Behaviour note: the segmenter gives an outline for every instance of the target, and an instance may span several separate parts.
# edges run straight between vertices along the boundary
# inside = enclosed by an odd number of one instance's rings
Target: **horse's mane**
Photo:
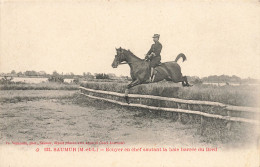
[[[141,60],[142,59],[138,57],[133,53],[131,53],[133,52],[128,49],[123,49],[122,47],[122,50],[135,57]]]

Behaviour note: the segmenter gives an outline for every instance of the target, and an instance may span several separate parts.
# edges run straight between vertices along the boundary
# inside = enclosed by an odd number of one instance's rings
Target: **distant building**
[[[45,76],[46,74],[46,72],[44,71],[40,71],[39,70],[38,75]]]

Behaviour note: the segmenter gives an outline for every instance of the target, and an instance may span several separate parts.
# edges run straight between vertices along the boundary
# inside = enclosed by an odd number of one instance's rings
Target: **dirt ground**
[[[209,142],[202,136],[198,132],[199,124],[193,124],[185,125],[174,121],[168,117],[163,116],[159,116],[149,111],[144,112],[137,109],[129,109],[85,98],[79,95],[75,95],[68,99],[40,99],[29,101],[22,101],[14,103],[1,103],[0,110],[0,128],[1,133],[0,138],[1,144],[7,141],[12,142],[34,141],[37,142],[41,141],[52,142],[58,141],[83,142],[107,142],[123,142],[127,145],[140,144],[165,145],[177,147],[179,146],[213,147],[221,148],[225,146],[219,142]]]

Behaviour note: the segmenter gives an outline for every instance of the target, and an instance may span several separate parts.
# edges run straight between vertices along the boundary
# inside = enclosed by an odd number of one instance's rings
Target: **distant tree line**
[[[256,79],[249,78],[241,79],[240,77],[233,75],[232,76],[224,75],[216,76],[218,75],[210,75],[212,76],[204,77],[200,78],[196,76],[189,76],[188,79],[190,81],[192,81],[199,84],[206,83],[238,83],[242,84],[251,83],[260,83],[260,81]]]
[[[44,77],[49,78],[51,76],[63,76],[65,78],[70,78],[72,79],[76,77],[80,77],[85,76],[85,77],[94,78],[94,76],[89,73],[83,73],[83,75],[73,75],[75,74],[71,72],[69,73],[65,73],[65,75],[62,71],[62,73],[58,73],[57,71],[53,71],[53,73],[51,74],[49,74],[44,71],[39,71],[39,72],[32,70],[28,70],[24,72],[17,72],[14,70],[12,70],[11,73],[1,73],[0,76],[4,76],[21,77]]]
[[[211,75],[213,76],[203,77],[201,80],[204,82],[221,83],[239,83],[243,84],[248,83],[259,83],[260,81],[256,79],[253,79],[249,77],[250,78],[241,79],[240,77],[233,75],[232,76],[224,75],[216,76],[218,75]]]
[[[111,73],[96,73],[92,74],[89,72],[85,72],[81,75],[76,75],[72,72],[68,73],[58,73],[57,71],[53,71],[53,73],[49,74],[44,71],[40,71],[28,70],[24,72],[17,72],[13,70],[9,73],[1,73],[0,76],[5,77],[3,76],[22,77],[42,77],[49,78],[55,76],[59,76],[59,78],[76,79],[77,81],[81,79],[88,79],[86,80],[95,79],[104,79],[119,80],[117,79],[126,80],[131,80],[131,78],[130,77],[121,75],[122,76],[116,76],[115,74]],[[219,75],[221,76],[213,75],[209,75],[211,76],[201,78],[197,76],[188,76],[188,80],[199,84],[206,83],[204,82],[211,83],[242,83],[240,84],[249,83],[259,83],[260,81],[256,79],[249,78],[243,79],[235,75],[230,76],[226,75]]]
[[[104,73],[99,73],[101,74],[97,74],[95,75],[96,79],[110,79],[109,75],[108,75]]]
[[[39,71],[39,72],[32,70],[28,70],[24,72],[17,72],[14,70],[13,70],[9,73],[1,73],[0,76],[5,77],[3,76],[16,77],[42,77],[49,78],[50,81],[55,81],[57,80],[62,82],[62,79],[60,78],[75,79],[81,78],[88,79],[114,79],[118,78],[115,74],[111,73],[106,74],[104,73],[98,73],[92,74],[89,72],[83,72],[83,74],[81,75],[76,75],[73,73],[72,72],[68,73],[58,73],[57,71],[53,71],[52,74],[49,74],[44,71]]]
[[[223,82],[221,83],[226,82],[233,82],[238,83],[242,82],[242,79],[241,78],[234,75],[231,76],[225,75],[216,76],[218,75],[211,75],[213,76],[203,77],[202,80],[204,82],[216,82],[214,83]]]

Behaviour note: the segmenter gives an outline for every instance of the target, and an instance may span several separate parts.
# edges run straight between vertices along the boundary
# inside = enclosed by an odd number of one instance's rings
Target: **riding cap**
[[[151,38],[159,38],[161,36],[158,34],[153,34],[155,35]]]

